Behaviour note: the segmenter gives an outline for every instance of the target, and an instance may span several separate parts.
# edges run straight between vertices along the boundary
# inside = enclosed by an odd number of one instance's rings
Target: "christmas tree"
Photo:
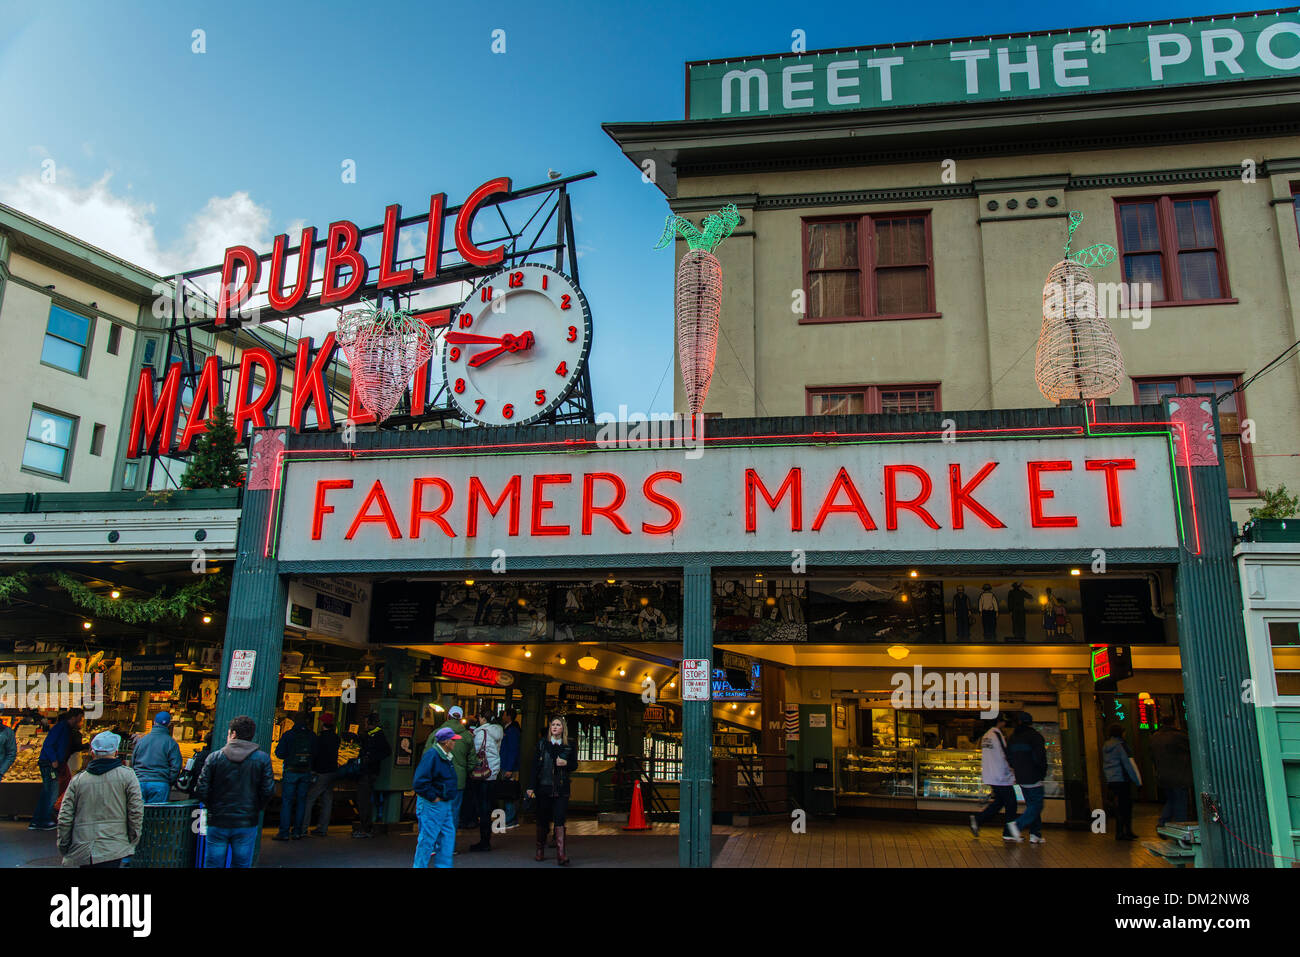
[[[207,431],[195,438],[191,446],[192,455],[181,480],[181,485],[187,489],[217,489],[242,486],[246,480],[236,433],[231,423],[228,411],[219,404],[213,415],[206,423]]]

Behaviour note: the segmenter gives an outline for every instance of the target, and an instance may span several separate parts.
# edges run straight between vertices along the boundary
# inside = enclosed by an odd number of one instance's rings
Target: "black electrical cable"
[[[1238,392],[1244,391],[1248,386],[1281,363],[1296,354],[1292,351],[1300,347],[1300,340],[1298,340],[1272,360],[1256,373],[1243,381],[1239,386],[1217,397],[1215,404],[1219,405],[1227,398]]]

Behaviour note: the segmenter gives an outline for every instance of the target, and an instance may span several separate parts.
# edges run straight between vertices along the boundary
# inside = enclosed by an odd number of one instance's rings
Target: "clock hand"
[[[450,344],[457,345],[480,344],[499,344],[503,343],[503,338],[499,337],[494,337],[450,331],[445,334],[445,340]]]
[[[485,364],[491,360],[511,350],[506,345],[501,345],[476,355],[467,362],[470,367],[479,367]]]

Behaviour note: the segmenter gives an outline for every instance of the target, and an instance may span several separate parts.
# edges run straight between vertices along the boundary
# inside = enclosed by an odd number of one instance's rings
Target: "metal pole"
[[[711,866],[712,766],[712,701],[683,701],[683,770],[680,785],[680,804],[679,861],[681,867],[706,868]],[[712,658],[712,571],[708,564],[686,566],[684,570],[683,658]]]

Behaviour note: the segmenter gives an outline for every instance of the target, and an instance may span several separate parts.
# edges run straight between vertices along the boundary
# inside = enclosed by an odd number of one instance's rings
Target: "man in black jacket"
[[[1023,711],[1020,716],[1020,723],[1007,745],[1007,757],[1025,800],[1025,810],[1016,820],[1007,824],[1008,833],[1003,839],[1010,842],[1022,842],[1021,832],[1025,829],[1030,830],[1030,844],[1043,844],[1041,816],[1044,798],[1044,781],[1047,771],[1047,762],[1045,742],[1041,734],[1032,727],[1032,715]]]
[[[391,753],[391,748],[383,732],[378,713],[371,712],[367,717],[365,730],[358,736],[361,748],[359,756],[360,773],[357,782],[357,802],[359,817],[352,834],[353,838],[369,838],[374,836],[372,795],[374,785],[385,761]]]
[[[260,835],[260,817],[274,790],[274,776],[270,755],[259,749],[253,739],[256,728],[254,721],[245,715],[231,720],[227,744],[204,762],[196,794],[206,806],[206,840],[205,867],[224,868],[228,849],[231,855],[231,867],[251,868]]]
[[[315,777],[307,797],[307,804],[303,824],[304,829],[310,824],[312,812],[317,800],[321,799],[321,811],[317,826],[310,833],[324,838],[327,834],[332,812],[333,786],[338,773],[339,738],[334,729],[334,715],[327,712],[320,717],[321,729],[316,736],[311,770]]]

